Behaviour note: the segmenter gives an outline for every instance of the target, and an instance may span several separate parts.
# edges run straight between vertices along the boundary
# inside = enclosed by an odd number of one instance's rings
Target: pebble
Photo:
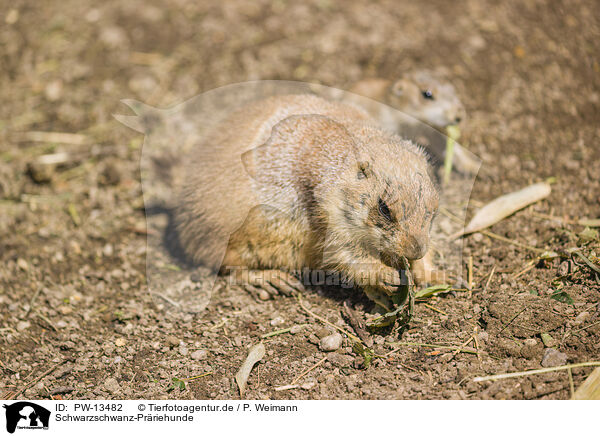
[[[304,328],[304,326],[302,325],[295,325],[291,327],[290,332],[293,335],[300,333]]]
[[[284,318],[280,316],[277,316],[270,321],[270,325],[275,327],[283,325],[285,322]]]
[[[127,341],[123,338],[118,338],[115,340],[115,344],[117,347],[121,347],[125,346],[126,342]]]
[[[107,378],[104,382],[104,386],[109,392],[113,393],[119,390],[120,386],[116,379],[112,378]]]
[[[561,263],[557,269],[557,271],[556,275],[559,276],[564,276],[568,275],[569,271],[569,262],[567,261],[565,261]]]
[[[54,80],[47,84],[44,90],[45,96],[48,100],[54,102],[58,100],[62,97],[63,93],[63,84],[61,80]]]
[[[567,355],[553,348],[547,348],[544,353],[541,363],[542,367],[551,367],[565,365],[567,362]]]
[[[168,336],[167,336],[166,340],[167,344],[171,347],[175,347],[179,345],[180,342],[178,338],[172,335]]]
[[[339,349],[342,345],[343,340],[342,336],[338,333],[333,334],[329,335],[322,338],[319,344],[319,348],[323,351],[329,352],[330,351],[335,351]]]
[[[16,327],[17,331],[22,331],[28,329],[31,325],[32,324],[28,321],[21,321],[19,322],[18,322]]]
[[[574,323],[576,325],[580,325],[587,321],[590,317],[590,313],[586,311],[583,311],[575,318]]]
[[[58,395],[62,394],[66,394],[71,392],[75,389],[73,387],[69,386],[62,386],[54,388],[50,392],[50,396]]]
[[[329,336],[332,334],[331,330],[328,329],[324,327],[319,329],[315,332],[316,336],[320,339],[323,339],[324,337]]]
[[[316,382],[312,381],[311,382],[307,382],[301,385],[301,389],[305,390],[309,390],[315,387],[316,386]]]
[[[327,360],[337,367],[350,367],[354,361],[354,357],[349,355],[344,355],[337,353],[332,353],[327,356]]]
[[[196,350],[191,354],[191,358],[194,360],[204,360],[206,359],[208,354],[206,350]]]

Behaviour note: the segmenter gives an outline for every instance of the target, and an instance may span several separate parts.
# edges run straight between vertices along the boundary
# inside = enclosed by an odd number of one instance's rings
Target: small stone
[[[354,357],[353,356],[338,354],[340,353],[332,353],[327,356],[327,360],[337,367],[350,367],[354,361]]]
[[[342,345],[343,339],[339,333],[335,333],[328,336],[322,338],[319,344],[320,349],[327,352],[334,351],[338,350]]]
[[[319,344],[319,339],[316,335],[311,333],[308,338],[308,342],[311,343],[315,345]]]
[[[21,321],[19,322],[18,322],[16,327],[17,331],[22,331],[28,329],[31,325],[32,324],[28,321]]]
[[[540,337],[541,337],[543,343],[546,347],[550,347],[554,346],[556,342],[552,336],[550,334],[546,333],[541,333]]]
[[[74,389],[73,387],[69,386],[62,386],[54,388],[50,392],[50,396],[60,395],[63,394],[67,394],[73,391]]]
[[[204,360],[206,359],[208,354],[206,350],[196,350],[191,354],[191,358],[194,360]]]
[[[50,101],[54,102],[58,100],[62,97],[63,93],[63,85],[61,80],[54,80],[46,85],[44,91],[46,99]]]
[[[115,340],[115,344],[117,347],[121,347],[125,346],[126,342],[127,341],[123,338],[118,338]]]
[[[284,318],[280,316],[277,316],[270,321],[270,325],[273,326],[280,326],[284,324],[285,322]]]
[[[109,257],[113,255],[114,251],[112,244],[107,244],[103,247],[102,251],[103,255],[107,257]]]
[[[14,8],[9,10],[5,17],[5,23],[8,24],[14,24],[18,21],[19,17],[19,10]]]
[[[305,326],[301,325],[293,325],[290,330],[290,334],[294,335],[299,333],[304,330]]]
[[[332,334],[330,330],[324,327],[319,329],[315,332],[315,333],[318,338],[321,339]]]
[[[271,294],[270,294],[266,291],[262,289],[261,289],[258,294],[258,298],[263,301],[267,301],[267,300],[271,299]]]
[[[188,349],[186,345],[182,342],[179,346],[179,353],[183,356],[187,356],[188,352]]]
[[[120,386],[117,380],[113,378],[107,378],[104,382],[104,386],[108,391],[112,393],[116,392],[120,390]]]
[[[563,261],[559,266],[557,270],[557,276],[561,277],[564,276],[568,275],[569,271],[569,262],[567,261]]]
[[[586,311],[583,311],[575,318],[574,323],[576,325],[580,325],[587,321],[590,317],[590,313]]]
[[[477,336],[479,341],[484,342],[488,342],[489,338],[489,335],[487,331],[480,331]]]
[[[59,307],[59,311],[64,315],[68,315],[72,313],[73,312],[73,308],[69,305],[63,305]]]
[[[544,355],[540,364],[544,367],[552,367],[564,365],[567,363],[567,355],[553,348],[548,348],[544,351]]]
[[[17,265],[21,270],[26,271],[30,268],[29,267],[28,262],[21,258],[20,257],[17,261]]]
[[[178,338],[172,335],[168,335],[166,339],[167,344],[172,348],[178,346],[180,342]]]
[[[311,382],[307,382],[302,384],[300,387],[304,390],[309,390],[315,387],[316,386],[316,382],[312,381]]]
[[[539,355],[543,349],[543,345],[533,338],[529,338],[524,341],[524,345],[521,349],[521,356],[527,359],[532,359]]]
[[[119,166],[115,162],[109,161],[105,165],[102,171],[99,176],[99,182],[103,185],[118,185],[122,178],[121,170]]]

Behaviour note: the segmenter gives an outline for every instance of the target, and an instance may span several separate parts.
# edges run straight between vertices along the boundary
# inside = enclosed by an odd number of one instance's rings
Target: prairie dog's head
[[[375,149],[362,150],[358,157],[340,177],[339,188],[331,191],[334,197],[330,203],[335,206],[329,210],[329,218],[330,226],[338,226],[334,229],[337,238],[347,238],[364,251],[379,259],[385,264],[394,268],[400,268],[402,257],[412,260],[420,259],[425,255],[429,246],[429,236],[433,220],[438,210],[439,196],[437,188],[430,175],[430,168],[425,154],[410,142],[398,139]]]
[[[415,71],[401,77],[392,84],[387,94],[388,102],[391,106],[404,112],[409,115],[435,127],[441,128],[451,125],[460,123],[465,116],[465,109],[458,97],[454,86],[440,75],[427,71]]]

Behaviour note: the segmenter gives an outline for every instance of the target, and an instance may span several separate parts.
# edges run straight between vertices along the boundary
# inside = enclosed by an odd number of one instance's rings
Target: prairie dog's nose
[[[407,250],[406,255],[407,259],[411,260],[415,260],[420,259],[424,257],[427,251],[428,247],[428,236],[409,236],[409,240],[407,244]]]
[[[466,112],[463,106],[461,105],[459,106],[449,108],[446,112],[446,116],[449,124],[459,124],[465,118]]]

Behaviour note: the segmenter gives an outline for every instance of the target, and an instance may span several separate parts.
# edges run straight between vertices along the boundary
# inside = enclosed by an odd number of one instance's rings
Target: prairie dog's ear
[[[253,149],[244,152],[241,156],[242,163],[248,175],[254,179],[258,179],[258,175],[256,170],[255,159],[260,160],[259,156],[262,152],[261,148],[264,147],[264,143],[263,145]]]

